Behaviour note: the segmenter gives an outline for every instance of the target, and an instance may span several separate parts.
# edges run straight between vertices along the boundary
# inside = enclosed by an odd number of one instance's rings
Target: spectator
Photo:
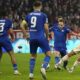
[[[76,24],[79,28],[80,26],[80,0],[41,0],[43,3],[43,11],[46,12],[49,18],[49,22],[51,26],[58,16],[63,16],[67,24],[68,24],[72,26]],[[37,0],[0,0],[0,10],[4,10],[2,9],[6,10],[6,13],[10,15],[8,16],[13,20],[14,24],[14,29],[19,29],[20,24],[19,24],[20,22],[25,16],[27,14],[31,11],[33,10],[32,7],[32,6],[34,2],[35,1]]]

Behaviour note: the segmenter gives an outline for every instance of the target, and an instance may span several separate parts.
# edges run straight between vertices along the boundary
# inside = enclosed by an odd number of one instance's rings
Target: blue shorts
[[[13,50],[12,44],[11,43],[9,39],[10,38],[6,38],[2,40],[0,40],[0,47],[2,47],[8,52]]]
[[[66,55],[67,53],[66,48],[54,47],[54,50],[60,52],[61,56],[62,57]]]
[[[30,53],[33,54],[37,53],[37,48],[40,47],[43,51],[43,52],[47,53],[45,52],[50,51],[50,46],[49,48],[48,40],[46,39],[34,39],[30,40]]]

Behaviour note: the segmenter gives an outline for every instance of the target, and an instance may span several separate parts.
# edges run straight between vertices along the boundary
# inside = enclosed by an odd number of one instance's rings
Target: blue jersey
[[[25,20],[27,21],[29,27],[30,33],[30,39],[41,39],[45,38],[44,32],[45,34],[44,25],[46,23],[48,23],[48,19],[46,15],[46,14],[43,13],[39,11],[35,11],[27,15]]]
[[[8,19],[0,19],[0,47],[5,47],[3,48],[7,51],[12,51],[13,50],[12,45],[9,38],[8,37],[8,31],[11,27],[12,25],[12,21]]]
[[[8,37],[8,31],[12,26],[12,21],[8,19],[0,19],[0,38],[3,37]]]
[[[55,32],[54,33],[54,48],[62,48],[66,49],[66,41],[67,35],[71,30],[65,25],[62,29],[58,27],[60,26],[56,25],[52,27],[51,31]]]

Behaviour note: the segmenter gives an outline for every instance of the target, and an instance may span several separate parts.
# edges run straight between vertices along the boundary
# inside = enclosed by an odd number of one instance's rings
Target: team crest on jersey
[[[61,31],[64,32],[64,30]]]

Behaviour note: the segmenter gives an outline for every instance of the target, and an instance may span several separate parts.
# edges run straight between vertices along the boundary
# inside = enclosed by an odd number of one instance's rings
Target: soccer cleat
[[[29,75],[29,79],[31,80],[35,79],[33,77],[33,73],[30,73]]]
[[[14,75],[21,75],[21,74],[18,70],[14,70]]]
[[[73,66],[72,68],[69,68],[67,69],[69,73],[72,73],[74,70]]]
[[[46,73],[46,72],[45,68],[41,68],[41,74],[44,80],[47,80]]]
[[[61,67],[59,65],[55,65],[55,69],[60,70],[61,70]]]

